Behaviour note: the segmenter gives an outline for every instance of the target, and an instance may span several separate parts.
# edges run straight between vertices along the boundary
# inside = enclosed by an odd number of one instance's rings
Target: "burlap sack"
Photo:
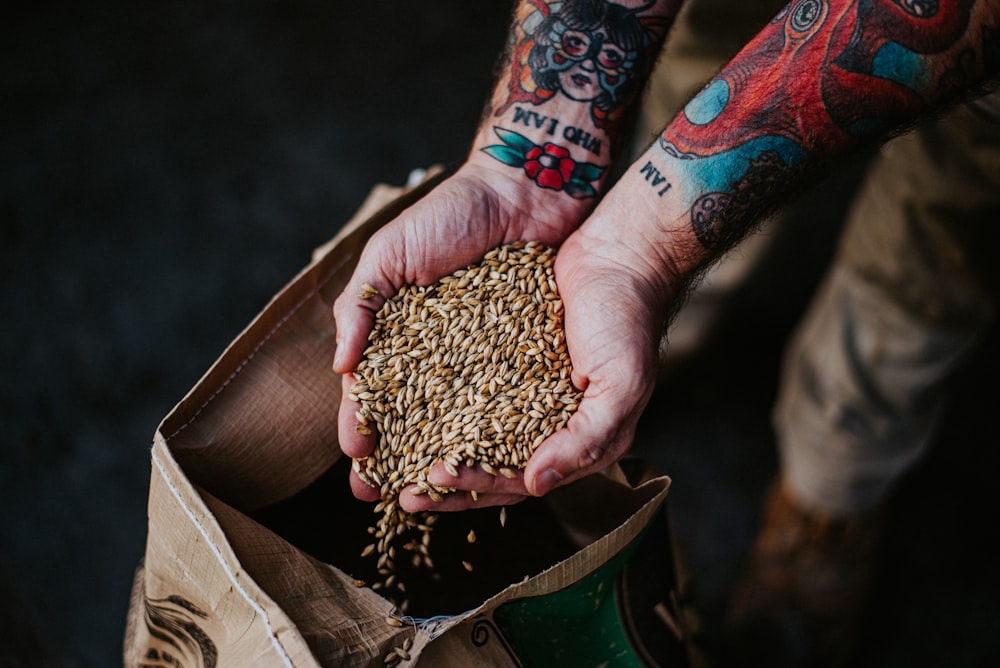
[[[686,665],[683,620],[674,598],[675,579],[663,507],[669,479],[641,472],[629,478],[620,467],[510,509],[507,527],[500,529],[495,509],[443,516],[432,547],[440,572],[411,587],[416,605],[401,628],[385,623],[394,605],[371,589],[354,584],[371,566],[358,557],[374,515],[346,491],[347,462],[337,447],[337,408],[341,393],[340,379],[330,371],[335,343],[331,305],[347,280],[368,236],[435,185],[434,178],[405,193],[380,188],[373,197],[399,196],[381,209],[371,202],[264,309],[162,422],[154,436],[148,511],[148,536],[144,562],[137,571],[125,637],[124,656],[126,666],[381,666],[386,655],[409,640],[404,665],[439,666],[602,665]],[[463,535],[474,526],[479,536],[473,574],[455,567],[459,551],[473,548],[448,534]],[[634,563],[643,552],[657,566],[642,573]],[[656,587],[636,575],[658,577]]]

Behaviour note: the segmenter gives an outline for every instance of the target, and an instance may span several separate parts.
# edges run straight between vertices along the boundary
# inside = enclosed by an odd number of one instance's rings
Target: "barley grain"
[[[572,368],[563,336],[563,310],[552,272],[555,250],[537,243],[517,242],[491,251],[477,264],[458,271],[427,287],[405,286],[385,302],[376,315],[369,346],[355,371],[356,380],[348,397],[360,404],[356,414],[359,434],[377,434],[377,443],[371,455],[352,464],[358,477],[379,490],[381,500],[376,506],[375,543],[364,550],[364,557],[378,552],[378,568],[389,573],[380,585],[400,586],[394,574],[394,542],[413,553],[414,562],[433,568],[427,549],[434,513],[407,514],[399,505],[399,495],[406,487],[439,503],[455,489],[429,483],[426,472],[440,461],[448,474],[458,477],[458,466],[479,467],[489,475],[516,478],[540,443],[567,423],[582,396],[569,381]],[[367,283],[362,286],[361,298],[374,297],[379,291]],[[415,531],[424,534],[420,542],[404,537]],[[501,525],[506,523],[506,510],[501,508]]]

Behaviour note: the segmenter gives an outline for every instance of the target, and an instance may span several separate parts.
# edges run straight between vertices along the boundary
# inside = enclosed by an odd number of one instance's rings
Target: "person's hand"
[[[338,419],[339,442],[344,454],[356,458],[367,457],[374,448],[376,436],[358,434],[355,413],[360,405],[347,397],[356,379],[352,373],[363,356],[376,314],[386,300],[407,284],[427,285],[458,269],[480,260],[492,248],[518,240],[536,241],[557,247],[580,222],[590,205],[557,192],[541,189],[502,166],[498,170],[486,162],[471,161],[374,235],[365,247],[353,275],[334,305],[337,345],[333,369],[343,376],[343,396]],[[380,494],[351,472],[351,486],[355,496],[363,500],[374,501]],[[379,294],[367,299],[359,297],[365,283],[375,286]]]
[[[401,494],[400,503],[407,510],[458,510],[495,505],[511,505],[529,496],[542,496],[555,487],[602,470],[619,459],[631,445],[639,418],[655,386],[659,344],[668,310],[679,294],[651,241],[630,233],[618,233],[615,219],[600,221],[593,219],[570,237],[558,251],[555,268],[556,279],[565,308],[566,339],[573,366],[573,384],[584,391],[584,398],[566,426],[541,444],[524,471],[512,479],[489,475],[477,468],[460,468],[456,479],[439,464],[427,476],[431,483],[458,489],[435,504],[427,495]]]

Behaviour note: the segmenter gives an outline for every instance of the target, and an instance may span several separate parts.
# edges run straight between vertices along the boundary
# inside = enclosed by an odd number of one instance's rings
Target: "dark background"
[[[117,666],[132,575],[144,549],[149,444],[157,424],[275,292],[308,262],[311,250],[335,234],[376,182],[403,183],[412,168],[461,159],[472,136],[504,36],[510,4],[506,1],[242,2],[107,2],[97,3],[42,2],[8,13],[0,32],[0,471],[0,666]],[[782,344],[825,265],[843,206],[863,164],[853,164],[793,206],[771,262],[740,294],[704,351],[666,378],[640,431],[640,451],[675,479],[670,504],[680,546],[705,609],[710,642],[727,589],[753,531],[759,496],[775,466],[768,416]],[[860,665],[1000,665],[1000,587],[993,544],[1000,533],[995,481],[1000,461],[993,427],[998,363],[993,336],[963,378],[947,427],[925,463],[904,482],[892,504],[889,533]]]

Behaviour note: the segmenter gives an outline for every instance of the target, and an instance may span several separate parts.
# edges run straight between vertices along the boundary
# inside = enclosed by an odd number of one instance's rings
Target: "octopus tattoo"
[[[967,34],[974,0],[796,0],[788,5],[743,51],[691,101],[660,137],[659,146],[672,158],[682,161],[702,191],[690,210],[693,229],[706,249],[725,243],[724,221],[752,205],[755,188],[748,188],[769,171],[790,179],[807,159],[830,157],[861,141],[882,135],[926,109],[930,98],[939,99],[962,87],[963,55],[955,46]],[[929,58],[945,54],[954,61],[947,77],[939,60],[932,64]]]

